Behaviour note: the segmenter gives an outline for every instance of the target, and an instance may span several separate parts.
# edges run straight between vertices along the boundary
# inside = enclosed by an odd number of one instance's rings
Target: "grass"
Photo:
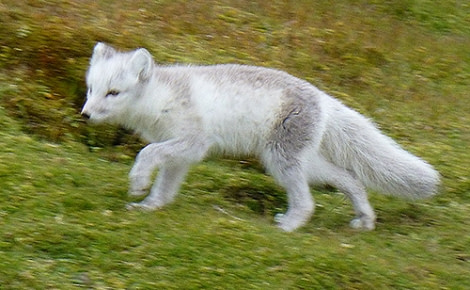
[[[194,288],[237,289],[434,289],[438,288],[465,289],[470,287],[469,268],[470,186],[469,175],[470,113],[469,82],[470,6],[464,2],[412,0],[392,1],[219,1],[86,1],[2,1],[0,5],[0,166],[0,289],[72,289],[76,288],[117,289]],[[431,200],[411,202],[371,193],[371,201],[378,215],[377,230],[365,233],[354,231],[347,226],[354,213],[344,195],[327,188],[312,190],[318,205],[311,222],[295,233],[283,233],[274,226],[272,216],[286,208],[285,195],[253,160],[236,161],[211,159],[193,167],[175,203],[164,209],[152,213],[126,211],[127,195],[127,174],[140,143],[126,132],[109,127],[89,127],[80,120],[79,112],[85,91],[83,77],[95,41],[106,41],[122,48],[147,47],[160,63],[186,62],[203,64],[233,62],[276,67],[308,80],[376,121],[382,129],[412,152],[426,159],[440,171],[443,182],[441,193]]]

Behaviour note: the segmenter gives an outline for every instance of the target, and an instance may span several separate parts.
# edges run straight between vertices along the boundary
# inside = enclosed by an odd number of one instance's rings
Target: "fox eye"
[[[113,90],[115,89],[108,91],[106,95],[106,97],[112,96],[114,97],[120,94],[121,93],[117,90]]]

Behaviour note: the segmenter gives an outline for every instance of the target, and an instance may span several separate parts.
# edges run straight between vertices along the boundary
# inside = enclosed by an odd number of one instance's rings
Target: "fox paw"
[[[307,222],[308,218],[302,215],[282,214],[280,213],[275,215],[274,219],[277,224],[278,227],[284,231],[289,232],[291,232],[302,226]]]
[[[372,219],[362,216],[364,217],[360,217],[353,219],[350,223],[350,227],[354,229],[365,230],[367,231],[376,229],[375,228],[375,221]]]
[[[159,208],[158,206],[152,205],[146,203],[140,202],[142,203],[129,203],[126,205],[126,209],[129,210],[138,210],[147,211],[151,211],[155,210]]]

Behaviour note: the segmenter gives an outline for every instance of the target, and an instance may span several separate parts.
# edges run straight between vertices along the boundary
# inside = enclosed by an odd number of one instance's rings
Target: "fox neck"
[[[155,80],[149,80],[145,85],[141,87],[138,95],[136,95],[135,100],[130,104],[125,116],[121,119],[124,123],[120,124],[134,131],[143,137],[146,141],[153,142],[159,141],[161,137],[157,137],[159,131],[164,132],[162,117],[165,111],[165,94],[161,94],[162,90],[161,88]]]

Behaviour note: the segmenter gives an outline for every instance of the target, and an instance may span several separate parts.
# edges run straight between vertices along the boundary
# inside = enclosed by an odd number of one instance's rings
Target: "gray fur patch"
[[[194,67],[194,69],[198,70],[198,74],[205,75],[215,82],[219,85],[230,84],[240,84],[240,86],[248,86],[255,89],[261,87],[274,89],[285,88],[301,80],[294,77],[282,71],[268,68],[233,64],[223,64],[221,65]]]
[[[285,104],[282,109],[279,120],[276,124],[268,144],[272,151],[274,151],[283,159],[288,160],[297,158],[298,154],[307,146],[312,144],[312,142],[319,142],[319,140],[313,140],[314,132],[317,128],[321,115],[321,111],[314,91],[309,88],[307,84],[302,86],[286,89],[285,94]]]

